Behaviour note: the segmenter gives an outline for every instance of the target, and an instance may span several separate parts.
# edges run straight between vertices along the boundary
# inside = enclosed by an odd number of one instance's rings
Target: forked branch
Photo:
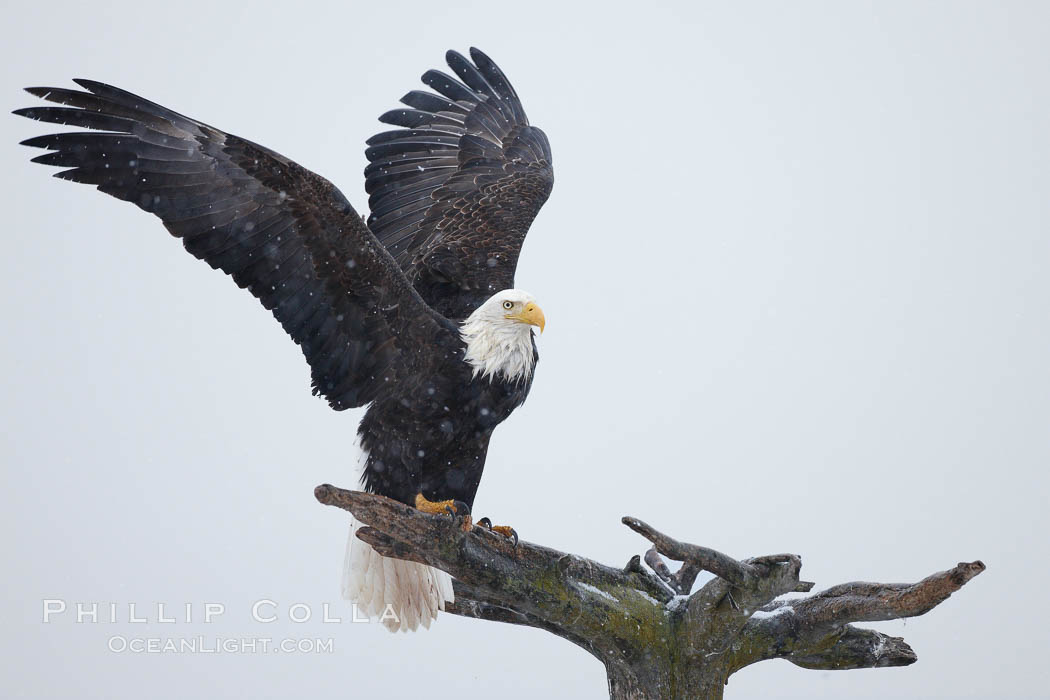
[[[630,516],[622,522],[653,544],[645,556],[646,569],[636,554],[622,570],[524,541],[516,545],[479,527],[465,532],[453,518],[426,514],[381,496],[323,485],[314,490],[319,502],[348,510],[365,525],[357,535],[384,555],[425,563],[453,575],[456,601],[445,610],[461,616],[540,628],[577,644],[606,664],[611,698],[721,698],[728,676],[743,667],[764,659],[781,658],[807,669],[850,669],[908,665],[917,657],[902,639],[851,626],[851,622],[884,620],[923,615],[985,569],[981,562],[965,563],[912,584],[855,583],[838,585],[810,596],[788,600],[775,600],[786,593],[810,591],[814,584],[798,580],[802,560],[795,554],[779,554],[739,560],[715,550],[677,540]],[[691,590],[701,570],[716,576],[695,592]],[[661,555],[683,563],[673,574]]]

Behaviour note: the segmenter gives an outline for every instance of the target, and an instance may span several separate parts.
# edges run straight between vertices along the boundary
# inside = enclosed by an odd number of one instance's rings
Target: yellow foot
[[[491,521],[487,516],[478,521],[478,526],[486,529],[492,532],[513,540],[514,545],[517,546],[519,539],[518,535],[513,527],[500,525],[496,526],[492,525]]]
[[[424,513],[441,515],[446,514],[456,517],[463,517],[463,522],[460,527],[464,532],[469,532],[472,526],[472,519],[470,515],[470,509],[464,502],[456,500],[432,501],[428,500],[422,493],[418,493],[415,498],[415,505],[416,509]]]

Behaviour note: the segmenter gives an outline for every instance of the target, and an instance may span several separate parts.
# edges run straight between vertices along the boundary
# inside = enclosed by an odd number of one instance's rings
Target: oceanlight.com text
[[[202,636],[182,638],[160,637],[128,637],[121,635],[110,636],[107,644],[109,651],[116,653],[145,654],[294,654],[311,654],[334,653],[334,639],[286,638],[282,639],[262,638],[227,638]]]

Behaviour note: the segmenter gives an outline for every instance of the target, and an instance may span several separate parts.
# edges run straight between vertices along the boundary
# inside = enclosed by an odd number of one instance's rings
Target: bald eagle
[[[368,406],[357,432],[364,459],[363,488],[433,513],[448,513],[467,521],[480,482],[491,434],[528,396],[538,358],[532,328],[544,329],[545,315],[530,294],[514,288],[514,274],[523,239],[553,185],[551,149],[543,131],[529,125],[518,96],[501,70],[484,53],[472,48],[469,59],[451,50],[445,58],[456,77],[431,69],[421,79],[432,91],[412,90],[401,99],[405,107],[382,114],[380,121],[398,127],[369,138],[365,178],[371,212],[366,222],[330,182],[279,154],[117,88],[90,80],[75,80],[82,89],[28,88],[29,93],[59,105],[19,109],[16,115],[90,130],[33,137],[21,143],[50,150],[32,161],[65,168],[56,177],[86,184],[156,215],[191,254],[227,274],[258,298],[300,347],[310,367],[313,389],[336,410]],[[344,565],[343,594],[368,615],[381,618],[391,631],[427,627],[453,595],[450,576],[421,564],[385,558],[355,536],[352,525]]]

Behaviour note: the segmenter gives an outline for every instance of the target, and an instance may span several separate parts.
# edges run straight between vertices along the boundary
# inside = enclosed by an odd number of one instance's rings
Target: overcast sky
[[[1050,226],[1050,11],[1045,3],[603,3],[590,9],[566,3],[353,2],[316,5],[86,3],[12,5],[4,12],[1,106],[8,110],[36,103],[18,88],[84,77],[107,81],[284,153],[333,181],[363,212],[363,141],[382,127],[374,120],[454,48],[481,47],[499,63],[552,143],[557,185],[525,244],[516,284],[536,295],[549,320],[531,398],[495,435],[474,512],[514,526],[526,539],[619,566],[646,544],[618,521],[633,514],[669,533],[740,557],[787,551],[804,556],[803,576],[821,588],[850,580],[914,581],[964,560],[984,559],[989,570],[926,617],[875,626],[910,641],[920,660],[909,668],[822,674],[773,660],[732,676],[728,698],[1046,698],[1047,467],[1050,462]],[[392,636],[378,626],[320,622],[324,602],[340,613],[338,582],[348,517],[313,500],[319,482],[354,485],[356,411],[336,413],[310,394],[308,369],[299,351],[257,301],[183,250],[155,218],[86,187],[54,180],[17,141],[58,128],[7,116],[0,141],[6,222],[0,288],[5,302],[2,403],[2,652],[5,694],[21,697],[412,697],[432,683],[444,694],[482,698],[605,697],[605,671],[584,651],[543,632],[444,616],[428,633]],[[333,638],[333,654],[138,654],[108,651],[111,638],[195,637]],[[43,599],[117,604],[118,623],[76,624],[70,613],[42,622]],[[157,603],[195,610],[190,624],[157,622]],[[255,623],[250,608],[258,600],[275,600],[279,622]],[[312,609],[312,621],[295,625],[287,616],[295,602]],[[212,624],[199,621],[207,602],[227,608]],[[127,623],[129,602],[151,621]]]

